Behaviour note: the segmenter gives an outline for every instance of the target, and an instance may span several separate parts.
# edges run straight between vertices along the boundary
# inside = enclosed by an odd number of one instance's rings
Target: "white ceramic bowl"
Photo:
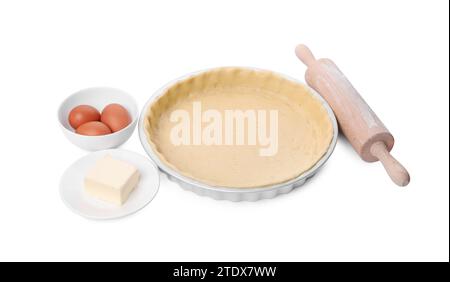
[[[88,88],[77,92],[71,95],[62,102],[58,110],[58,117],[59,123],[64,134],[70,142],[83,149],[91,151],[114,148],[122,144],[130,138],[136,126],[139,115],[138,108],[134,98],[122,90],[106,87],[95,87],[93,88]],[[104,107],[112,103],[118,103],[127,109],[132,119],[132,121],[126,128],[111,134],[99,136],[88,136],[77,134],[73,128],[69,125],[68,117],[71,110],[75,107],[83,104],[92,106],[96,108],[101,112]]]

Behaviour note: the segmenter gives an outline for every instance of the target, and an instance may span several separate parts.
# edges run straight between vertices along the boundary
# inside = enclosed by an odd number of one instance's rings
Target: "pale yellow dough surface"
[[[300,175],[315,165],[326,152],[333,137],[333,125],[326,111],[318,99],[311,95],[308,89],[300,84],[281,77],[271,72],[239,68],[221,68],[202,73],[174,84],[149,107],[144,123],[148,141],[162,162],[180,173],[197,181],[214,186],[241,188],[261,187],[285,182]],[[256,110],[254,109],[278,110],[278,153],[268,157],[259,155],[260,146],[232,146],[220,145],[174,146],[170,140],[170,131],[176,125],[170,121],[170,113],[178,108],[189,111],[192,117],[192,105],[193,101],[201,101],[203,110],[215,109],[221,112],[227,109]]]

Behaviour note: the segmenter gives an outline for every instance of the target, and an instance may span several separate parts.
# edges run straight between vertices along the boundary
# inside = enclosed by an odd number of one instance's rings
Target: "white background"
[[[449,260],[449,72],[448,1],[113,1],[0,1],[0,98],[1,104],[0,260],[231,260],[258,261],[269,260],[296,261],[399,260]],[[306,185],[288,194],[270,200],[237,203],[218,201],[186,192],[163,177],[159,193],[151,204],[137,214],[121,220],[104,222],[87,220],[69,211],[59,199],[58,185],[62,172],[73,162],[87,153],[68,143],[58,127],[56,113],[59,103],[68,95],[83,88],[94,86],[111,86],[123,89],[134,95],[141,108],[154,91],[170,80],[196,70],[225,65],[253,66],[277,71],[303,80],[305,68],[295,57],[293,50],[297,43],[308,43],[317,57],[330,57],[336,62],[396,137],[393,153],[410,171],[413,180],[407,188],[400,188],[391,183],[380,163],[364,163],[341,137],[335,151],[321,172]],[[123,148],[145,154],[136,132]]]

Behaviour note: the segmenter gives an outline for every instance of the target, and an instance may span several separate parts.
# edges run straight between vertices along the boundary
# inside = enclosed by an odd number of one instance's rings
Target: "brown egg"
[[[108,126],[103,123],[99,121],[91,121],[81,125],[76,129],[76,133],[83,135],[92,136],[104,135],[112,133],[112,132]]]
[[[74,108],[73,108],[69,114],[69,122],[71,126],[75,129],[76,129],[81,125],[87,122],[94,121],[99,121],[100,119],[100,114],[98,110],[91,106],[87,105],[80,105]]]
[[[127,110],[122,106],[118,104],[108,104],[103,110],[101,116],[101,121],[107,125],[112,131],[112,132],[116,132],[124,128],[130,124],[131,122],[131,118]]]

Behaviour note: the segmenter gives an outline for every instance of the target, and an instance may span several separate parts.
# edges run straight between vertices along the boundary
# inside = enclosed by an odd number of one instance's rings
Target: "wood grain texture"
[[[396,184],[403,186],[409,184],[409,174],[403,166],[388,153],[393,149],[394,141],[394,137],[364,100],[346,77],[330,59],[322,59],[316,60],[309,48],[304,45],[298,45],[295,51],[297,56],[308,68],[305,74],[305,79],[310,86],[314,89],[329,103],[337,118],[340,129],[363,160],[370,162],[381,160],[386,170]]]

